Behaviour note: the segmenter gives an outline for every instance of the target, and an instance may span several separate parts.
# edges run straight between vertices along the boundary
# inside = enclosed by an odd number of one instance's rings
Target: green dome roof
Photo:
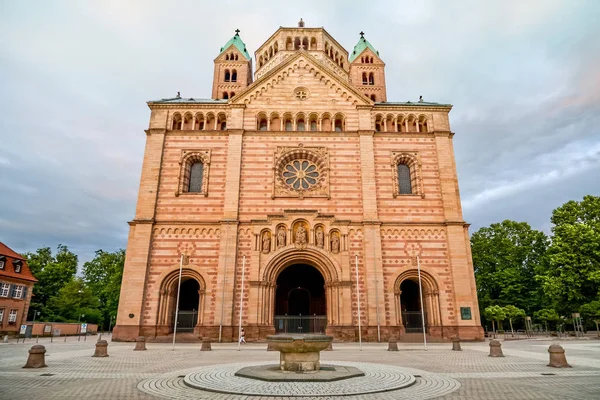
[[[239,35],[239,30],[236,30],[236,34],[220,49],[220,51],[219,55],[223,53],[225,51],[232,45],[234,45],[246,58],[246,59],[250,60],[251,58],[248,52],[247,51],[245,43],[242,41]]]
[[[349,57],[349,61],[352,62],[366,49],[368,48],[373,52],[379,56],[379,52],[364,38],[364,35],[361,31],[361,37],[356,45],[355,45],[353,50]]]

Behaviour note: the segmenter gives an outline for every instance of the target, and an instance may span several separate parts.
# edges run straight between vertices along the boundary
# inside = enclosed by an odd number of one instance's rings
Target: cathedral
[[[177,316],[177,335],[223,341],[237,341],[240,322],[251,342],[279,332],[309,333],[322,332],[344,340],[384,341],[394,336],[401,341],[424,332],[432,340],[444,340],[456,335],[467,340],[483,339],[467,224],[463,221],[449,117],[451,105],[423,101],[394,102],[387,99],[384,60],[362,32],[350,53],[323,28],[306,28],[302,19],[297,27],[281,27],[254,52],[254,62],[238,31],[216,54],[211,98],[177,96],[148,102],[150,116],[136,210],[130,226],[118,314],[113,340],[128,341],[142,334],[151,340],[172,339]]]

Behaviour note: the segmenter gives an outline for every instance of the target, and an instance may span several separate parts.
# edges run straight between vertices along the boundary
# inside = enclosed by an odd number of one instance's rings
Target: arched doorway
[[[195,279],[189,278],[185,280],[182,280],[178,308],[179,308],[178,317],[178,323],[177,328],[178,332],[193,332],[198,320],[198,312],[200,296],[200,285]],[[173,312],[173,320],[172,324],[174,327],[175,321],[175,312]]]
[[[406,279],[400,286],[401,293],[400,298],[400,302],[402,306],[402,321],[406,332],[421,332],[423,328],[422,319],[420,295],[418,283],[410,279]],[[427,316],[425,311],[423,311],[425,315],[426,328],[427,330]]]
[[[275,328],[277,332],[300,333],[325,333],[327,318],[327,310],[324,278],[316,268],[307,264],[294,264],[285,268],[277,277],[275,299]]]

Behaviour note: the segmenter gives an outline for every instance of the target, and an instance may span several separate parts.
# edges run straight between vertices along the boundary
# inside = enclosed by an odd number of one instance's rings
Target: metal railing
[[[327,319],[326,315],[301,316],[301,314],[297,316],[281,315],[276,315],[274,319],[275,323],[275,329],[277,333],[324,333],[327,325]]]
[[[198,313],[196,310],[180,310],[178,314],[178,321],[177,332],[193,332],[194,328],[197,323],[197,319]],[[172,323],[174,324],[174,315]]]
[[[422,333],[423,329],[422,322],[422,315],[421,311],[402,311],[402,318],[403,324],[405,328],[405,332],[410,333]],[[425,321],[427,321],[427,313],[424,313]],[[429,330],[426,324],[426,332]]]

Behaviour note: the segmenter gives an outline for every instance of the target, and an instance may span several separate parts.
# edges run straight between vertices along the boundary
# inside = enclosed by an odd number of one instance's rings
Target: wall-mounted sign
[[[80,333],[84,333],[84,335],[87,331],[87,323],[83,323],[82,322],[81,327]]]
[[[27,325],[21,325],[20,329],[20,333],[21,335],[25,335],[27,329]]]
[[[471,312],[471,308],[469,307],[462,307],[460,308],[461,318],[463,320],[471,320],[472,318]]]

